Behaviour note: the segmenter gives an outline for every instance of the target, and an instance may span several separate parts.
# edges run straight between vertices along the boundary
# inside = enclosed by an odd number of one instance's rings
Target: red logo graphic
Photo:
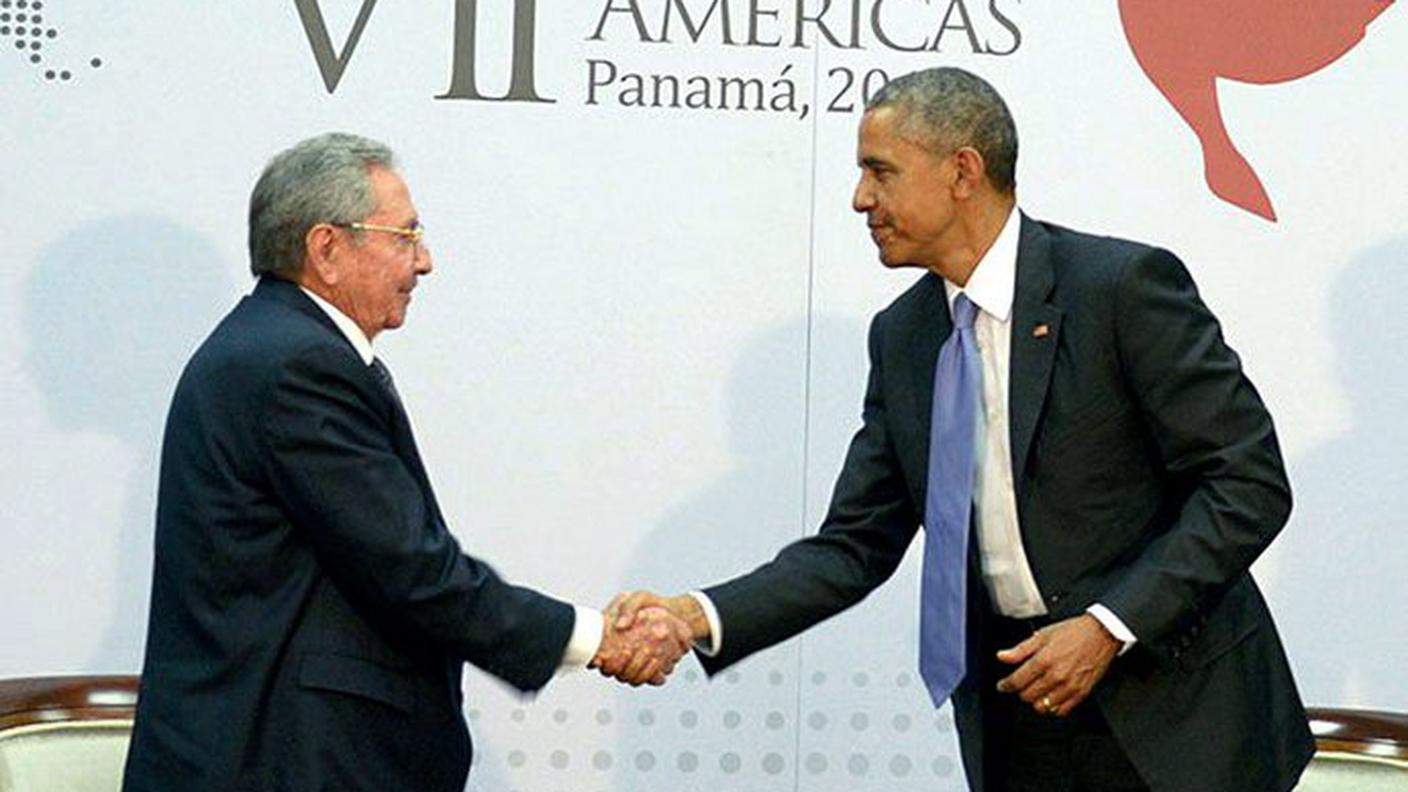
[[[1272,84],[1295,80],[1318,71],[1341,57],[1362,40],[1367,26],[1395,0],[1120,0],[1119,7],[1128,41],[1143,70],[1197,135],[1203,150],[1205,180],[1215,196],[1273,222],[1277,216],[1259,178],[1228,136],[1219,107],[1215,78],[1223,78],[1254,84]]]

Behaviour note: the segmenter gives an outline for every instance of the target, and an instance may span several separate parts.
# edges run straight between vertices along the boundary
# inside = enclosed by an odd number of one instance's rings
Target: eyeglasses
[[[372,231],[388,233],[396,235],[404,246],[418,252],[424,247],[424,241],[425,227],[417,222],[405,227],[356,222],[350,223],[338,223],[333,225],[355,231]]]

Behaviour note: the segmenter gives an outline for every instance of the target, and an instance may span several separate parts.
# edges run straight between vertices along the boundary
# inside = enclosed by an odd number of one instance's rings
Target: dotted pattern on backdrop
[[[50,13],[51,0],[0,0],[0,48],[11,49],[41,72],[46,81],[57,83],[69,83],[75,79],[76,74],[71,64],[62,67],[50,61],[51,47],[60,37],[60,30],[47,20]],[[100,57],[92,57],[88,62],[89,69],[100,69],[103,63]]]
[[[804,671],[801,680],[779,668],[727,672],[712,682],[691,668],[670,681],[678,694],[666,697],[650,696],[578,712],[555,705],[525,701],[510,705],[507,713],[467,709],[472,733],[483,733],[496,750],[489,757],[476,750],[473,765],[495,764],[496,776],[513,784],[506,792],[539,791],[544,778],[559,778],[562,792],[651,792],[705,789],[717,792],[808,789],[929,790],[944,781],[956,786],[962,775],[959,758],[951,752],[953,725],[950,708],[934,711],[916,673],[900,670],[887,673]],[[808,705],[794,696],[728,696],[729,687],[796,691],[799,684],[817,694]],[[471,774],[467,792],[489,792]],[[561,732],[565,738],[556,745],[542,735]],[[587,736],[586,742],[566,739],[568,733]]]

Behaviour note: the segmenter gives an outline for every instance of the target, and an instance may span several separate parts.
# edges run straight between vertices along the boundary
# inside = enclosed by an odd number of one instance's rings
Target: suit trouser
[[[1148,789],[1113,736],[1093,699],[1086,699],[1064,718],[1040,714],[1016,695],[985,692],[983,710],[985,769],[988,792],[1136,792]],[[985,635],[983,683],[990,691],[997,681],[1016,669],[995,659],[996,651],[1014,646],[1050,621],[1045,619],[1011,619],[994,615],[984,622]]]

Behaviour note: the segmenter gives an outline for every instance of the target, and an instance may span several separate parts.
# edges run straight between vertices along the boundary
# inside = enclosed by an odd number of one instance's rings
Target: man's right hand
[[[664,607],[653,606],[637,607],[633,612],[628,623],[618,618],[614,602],[604,613],[602,641],[598,652],[588,666],[631,686],[643,684],[662,685],[681,657],[688,652],[692,644],[690,627],[681,619]]]

